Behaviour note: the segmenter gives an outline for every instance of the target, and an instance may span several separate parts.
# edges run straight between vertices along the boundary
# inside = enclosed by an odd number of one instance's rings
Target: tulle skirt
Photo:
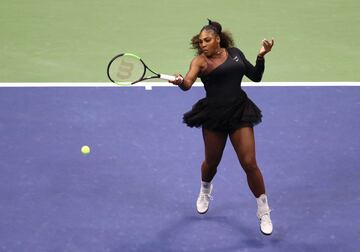
[[[190,127],[201,127],[217,131],[232,132],[241,127],[247,126],[248,127],[252,127],[261,122],[262,115],[260,110],[253,101],[250,100],[243,90],[238,96],[230,98],[223,99],[208,97],[202,99],[193,105],[192,109],[184,114],[182,121]]]

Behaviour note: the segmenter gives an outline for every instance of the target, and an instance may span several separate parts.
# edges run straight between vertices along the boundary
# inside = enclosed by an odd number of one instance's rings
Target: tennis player
[[[255,151],[254,126],[261,122],[262,115],[260,110],[248,97],[241,87],[241,82],[244,76],[255,82],[260,82],[264,71],[264,56],[273,48],[274,40],[264,40],[257,56],[255,67],[250,63],[239,49],[234,47],[233,39],[230,33],[222,31],[221,24],[210,20],[208,24],[201,29],[199,34],[195,35],[191,41],[193,49],[197,50],[197,55],[193,58],[188,72],[184,78],[180,75],[176,75],[176,79],[172,83],[179,86],[184,91],[189,90],[199,76],[206,90],[206,97],[198,101],[189,112],[185,113],[183,119],[186,124],[191,127],[201,127],[203,136],[205,151],[205,157],[201,167],[201,188],[196,204],[198,213],[205,214],[208,210],[213,188],[212,181],[217,171],[218,166],[221,160],[227,137],[229,137],[242,167],[246,174],[249,187],[256,199],[257,205],[257,216],[259,220],[261,233],[269,236],[273,230],[269,206],[262,174],[257,164]]]

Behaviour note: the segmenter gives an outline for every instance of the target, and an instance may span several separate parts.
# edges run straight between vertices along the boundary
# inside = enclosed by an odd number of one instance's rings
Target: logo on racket
[[[123,59],[122,59],[118,69],[117,76],[121,79],[128,79],[131,75],[134,68],[134,64],[129,62],[127,62]]]

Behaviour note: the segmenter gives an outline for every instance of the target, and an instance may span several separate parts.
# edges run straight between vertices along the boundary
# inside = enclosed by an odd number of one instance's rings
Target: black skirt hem
[[[201,127],[213,130],[231,132],[242,127],[254,126],[260,123],[262,118],[261,111],[253,101],[247,97],[246,93],[242,92],[239,96],[230,99],[222,100],[205,97],[193,105],[192,109],[184,114],[183,121],[188,127]]]

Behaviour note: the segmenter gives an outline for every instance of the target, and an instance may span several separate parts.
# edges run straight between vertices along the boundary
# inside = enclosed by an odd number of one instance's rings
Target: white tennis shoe
[[[271,235],[273,231],[273,227],[272,222],[270,217],[270,213],[271,211],[268,205],[267,198],[265,194],[264,194],[257,198],[258,207],[257,214],[260,224],[260,228],[261,232],[265,235]]]
[[[260,228],[261,232],[265,235],[271,235],[273,231],[273,227],[272,222],[270,216],[270,210],[271,212],[270,208],[267,212],[264,212],[260,214],[258,212],[258,216],[260,223]]]
[[[197,199],[196,205],[198,213],[200,214],[204,214],[208,211],[210,200],[212,200],[213,199],[211,195],[212,189],[213,189],[213,185],[211,183],[210,188],[206,189],[208,188],[201,187],[199,195]]]

